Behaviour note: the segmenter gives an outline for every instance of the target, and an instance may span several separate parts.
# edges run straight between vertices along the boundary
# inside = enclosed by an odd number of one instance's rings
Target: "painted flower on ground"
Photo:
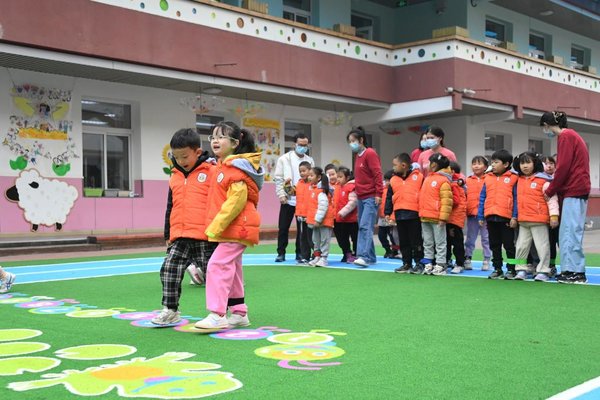
[[[18,391],[46,388],[63,384],[72,394],[84,396],[96,396],[105,394],[116,388],[119,396],[147,398],[198,398],[232,391],[242,387],[242,383],[236,379],[229,372],[211,371],[222,367],[218,364],[190,361],[181,361],[194,356],[196,354],[184,352],[169,352],[155,358],[147,359],[142,357],[124,361],[118,361],[114,364],[88,368],[82,371],[68,370],[55,374],[44,374],[42,380],[10,383],[8,387],[13,390]]]

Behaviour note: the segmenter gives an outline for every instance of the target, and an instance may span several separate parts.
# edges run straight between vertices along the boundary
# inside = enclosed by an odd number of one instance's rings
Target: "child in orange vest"
[[[308,200],[310,183],[308,180],[308,174],[311,168],[310,162],[306,161],[302,161],[299,165],[299,169],[300,179],[295,187],[296,204],[295,211],[295,215],[299,223],[298,225],[300,229],[297,233],[299,236],[300,251],[301,259],[296,263],[299,265],[304,265],[308,264],[312,250],[312,231],[308,226],[306,222],[307,212],[307,204]]]
[[[314,247],[314,259],[308,263],[312,266],[325,267],[328,265],[328,257],[334,222],[335,212],[335,208],[333,205],[333,195],[330,190],[328,177],[324,173],[322,169],[318,167],[313,167],[309,173],[309,179],[312,188],[311,195],[308,201],[307,223],[312,229],[312,239]]]
[[[489,268],[491,255],[487,225],[480,226],[477,217],[481,190],[483,185],[486,172],[489,166],[489,161],[483,156],[479,155],[472,158],[471,166],[473,174],[467,177],[466,181],[467,195],[467,235],[465,243],[465,261],[464,266],[465,270],[471,270],[472,266],[471,259],[478,235],[481,235],[481,244],[483,251],[483,262],[481,270],[486,272]]]
[[[397,227],[399,249],[402,255],[403,265],[393,270],[398,273],[410,273],[419,274],[423,272],[424,266],[422,262],[423,256],[423,242],[421,224],[419,217],[419,194],[424,178],[418,166],[414,168],[410,156],[406,153],[402,153],[395,156],[392,161],[394,174],[391,178],[385,202],[384,214],[388,219],[394,214]]]
[[[163,290],[162,302],[163,308],[160,314],[150,321],[154,324],[164,326],[174,325],[182,321],[178,309],[181,292],[181,285],[186,269],[190,264],[195,265],[205,270],[216,244],[210,243],[205,233],[205,217],[208,201],[209,181],[214,165],[208,161],[209,155],[200,148],[200,137],[196,131],[191,129],[181,129],[174,134],[170,142],[173,159],[172,173],[169,182],[169,191],[168,195],[164,234],[167,245],[167,254],[161,267],[160,274]]]
[[[451,184],[451,172],[449,166],[449,158],[437,153],[430,156],[429,160],[429,174],[425,179],[419,194],[419,215],[421,220],[424,250],[424,274],[432,275],[446,275],[446,254],[447,250],[446,225],[451,213],[453,204]],[[436,264],[433,266],[434,256]]]
[[[384,175],[384,179],[382,200],[379,206],[378,215],[378,237],[385,250],[384,258],[396,258],[398,255],[399,246],[398,245],[398,233],[394,215],[392,215],[388,218],[385,217],[385,200],[389,191],[390,181],[394,174],[393,170],[389,170]]]
[[[487,225],[492,253],[492,263],[495,270],[487,277],[491,279],[512,279],[516,276],[514,261],[515,254],[514,235],[514,229],[517,225],[517,198],[516,185],[519,177],[511,170],[512,156],[507,150],[500,150],[493,153],[491,159],[492,171],[486,174],[480,196],[478,212],[478,218],[480,226]],[[503,246],[507,257],[507,272],[505,276],[502,269],[503,260],[502,253]]]
[[[552,178],[544,172],[543,164],[537,155],[531,152],[524,152],[513,161],[513,167],[520,175],[517,183],[518,215],[519,228],[516,249],[516,269],[517,273],[515,279],[523,280],[527,279],[527,257],[533,240],[537,251],[539,259],[534,280],[544,282],[548,281],[551,272],[550,265],[550,251],[548,225],[553,229],[557,227],[559,211],[558,199],[556,195],[549,199],[545,200],[545,190],[549,185]]]
[[[448,265],[450,265],[453,251],[456,261],[456,265],[452,268],[451,273],[456,274],[462,273],[464,269],[465,254],[463,228],[465,223],[467,210],[467,200],[465,182],[465,177],[461,173],[461,169],[459,164],[453,161],[449,163],[452,174],[452,180],[451,185],[453,196],[453,209],[446,225],[447,239],[447,257]]]
[[[354,182],[349,168],[341,166],[338,168],[337,179],[340,189],[334,192],[334,202],[336,211],[334,225],[334,233],[338,243],[343,253],[343,257],[340,261],[352,264],[356,258],[356,250],[358,231],[357,197],[354,188]]]
[[[212,151],[219,160],[210,180],[209,205],[206,215],[207,226],[205,232],[209,240],[218,244],[208,264],[208,274],[206,284],[206,307],[210,312],[208,316],[194,325],[201,332],[210,332],[251,325],[247,315],[248,309],[245,303],[242,263],[242,255],[247,246],[252,246],[259,243],[260,216],[257,210],[258,200],[264,177],[264,173],[260,165],[261,153],[257,152],[252,134],[231,122],[219,122],[215,126],[210,137]],[[228,308],[232,315],[227,318]]]

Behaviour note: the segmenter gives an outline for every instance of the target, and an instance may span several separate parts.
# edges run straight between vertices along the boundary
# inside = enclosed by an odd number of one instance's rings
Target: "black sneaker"
[[[285,255],[278,255],[275,260],[275,262],[284,262],[285,260]]]
[[[505,280],[514,280],[516,276],[516,271],[513,269],[509,270],[508,270],[504,277]]]
[[[394,270],[395,273],[407,273],[411,272],[412,266],[410,265],[405,264],[400,267],[395,269]]]
[[[576,284],[583,284],[587,283],[587,278],[585,274],[586,273],[571,273],[571,274],[561,280],[556,279],[559,283]]]
[[[417,263],[414,267],[409,270],[410,274],[423,274],[424,269],[424,265],[421,263]]]
[[[557,269],[555,265],[554,264],[550,264],[550,273],[548,274],[549,278],[553,278],[556,277],[557,273]]]
[[[488,277],[488,279],[502,279],[505,277],[503,272],[502,269],[495,269]]]
[[[390,250],[386,250],[386,251],[383,257],[387,259],[389,258],[393,258],[394,256],[393,257],[393,252]]]
[[[556,281],[560,283],[565,283],[566,279],[567,281],[569,277],[575,273],[571,271],[562,271],[561,274],[556,276]]]

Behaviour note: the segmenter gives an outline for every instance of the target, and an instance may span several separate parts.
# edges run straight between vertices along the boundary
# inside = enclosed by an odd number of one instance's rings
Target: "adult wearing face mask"
[[[438,153],[445,156],[451,161],[457,162],[454,152],[444,147],[444,142],[445,132],[439,127],[435,126],[431,126],[426,134],[426,139],[421,141],[421,148],[427,149],[421,153],[417,162],[419,164],[424,175],[428,175],[429,165],[429,158],[434,154]]]
[[[557,137],[557,159],[556,168],[553,178],[544,195],[549,198],[557,194],[562,202],[561,217],[559,232],[559,239],[561,275],[556,278],[559,283],[574,283],[581,284],[587,282],[585,271],[585,259],[583,251],[583,238],[588,199],[591,187],[589,163],[589,151],[584,141],[576,131],[567,128],[567,116],[563,111],[545,112],[540,119],[540,125],[544,133],[550,138]]]
[[[357,127],[349,132],[347,136],[347,141],[352,152],[356,154],[354,166],[355,190],[358,200],[358,222],[359,228],[357,244],[357,258],[354,262],[355,265],[364,268],[376,263],[376,257],[373,237],[374,227],[377,220],[379,206],[382,200],[383,188],[383,179],[380,159],[374,149],[367,147],[366,134],[362,127]]]
[[[276,187],[276,193],[280,202],[280,207],[278,225],[278,238],[276,263],[285,261],[286,250],[288,243],[290,225],[295,214],[296,198],[294,188],[300,179],[299,164],[304,161],[308,161],[314,167],[314,160],[307,154],[309,147],[309,139],[304,133],[299,133],[294,136],[295,148],[278,158],[274,175],[274,180]],[[297,235],[295,245],[296,261],[302,260],[299,234]],[[296,220],[297,232],[300,232],[300,222]]]
[[[419,157],[426,149],[421,146],[426,143],[425,141],[427,137],[427,132],[423,132],[425,133],[422,133],[420,138],[418,147],[414,149],[411,153],[410,158],[411,156],[411,162],[416,163],[418,162]]]

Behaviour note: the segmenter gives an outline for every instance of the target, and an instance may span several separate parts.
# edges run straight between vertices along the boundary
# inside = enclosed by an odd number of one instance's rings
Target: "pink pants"
[[[247,311],[247,307],[244,301],[244,287],[242,265],[242,254],[246,247],[245,245],[238,243],[228,243],[224,242],[218,244],[208,263],[207,271],[206,292],[206,304],[209,311],[222,315],[226,314],[228,306],[231,304],[230,310],[233,314],[246,315]]]

